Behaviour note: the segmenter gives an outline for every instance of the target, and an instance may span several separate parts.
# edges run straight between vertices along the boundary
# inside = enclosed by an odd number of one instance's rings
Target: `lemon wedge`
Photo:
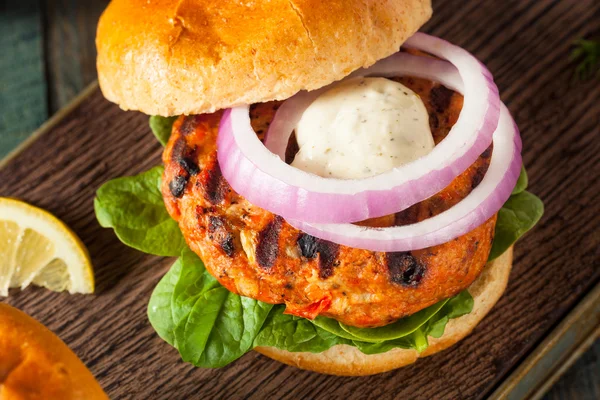
[[[86,248],[79,238],[61,221],[48,212],[18,200],[7,198],[0,198],[0,296],[8,296],[9,288],[24,288],[32,284],[44,287],[54,291],[86,294],[94,292],[94,277],[92,265]]]

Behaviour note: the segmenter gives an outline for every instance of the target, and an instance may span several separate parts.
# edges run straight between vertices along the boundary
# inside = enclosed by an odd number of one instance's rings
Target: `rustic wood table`
[[[39,139],[8,161],[0,171],[0,195],[15,195],[49,209],[71,225],[89,246],[96,265],[98,294],[88,298],[49,293],[37,288],[13,295],[8,302],[22,308],[54,330],[81,356],[113,398],[142,398],[153,393],[156,398],[182,398],[197,391],[193,383],[201,380],[206,398],[273,397],[361,398],[367,381],[374,385],[369,397],[387,398],[399,393],[413,394],[416,386],[428,387],[422,398],[481,398],[492,394],[508,376],[522,377],[517,367],[558,326],[599,280],[598,193],[600,105],[598,78],[583,83],[574,80],[574,65],[569,62],[570,45],[578,38],[600,36],[600,4],[599,0],[563,1],[434,0],[435,16],[424,30],[462,45],[481,59],[494,73],[504,101],[509,105],[524,135],[524,159],[530,173],[531,190],[545,200],[548,212],[538,228],[517,247],[515,270],[506,295],[474,335],[456,349],[395,374],[387,374],[375,380],[331,378],[276,365],[257,355],[246,356],[234,366],[208,374],[179,362],[177,354],[159,340],[148,325],[143,312],[149,293],[168,267],[168,262],[134,252],[118,244],[109,230],[100,230],[91,214],[92,191],[105,179],[139,171],[158,162],[159,147],[150,140],[143,115],[122,112],[104,101],[95,86],[87,91],[87,96],[41,133]],[[0,5],[0,158],[8,153],[95,79],[94,27],[107,0],[3,0]],[[596,341],[547,393],[545,399],[600,399],[600,341]],[[121,145],[134,144],[144,147],[128,161],[135,163],[134,169],[119,160],[123,154],[92,156],[104,136],[130,135]],[[448,388],[427,386],[429,377],[418,373],[419,367],[434,362]],[[497,343],[489,356],[478,351],[476,346],[487,337]],[[543,287],[554,279],[564,279],[564,287],[554,288],[558,302]],[[176,381],[183,394],[163,390],[167,385],[161,371]],[[461,357],[481,364],[464,369],[466,364],[445,365]],[[516,318],[533,324],[511,325],[511,316],[502,315],[510,309]],[[285,383],[294,377],[304,380],[303,388]],[[124,263],[122,269],[114,265],[114,258]],[[53,192],[53,186],[61,187],[62,193]],[[454,378],[455,373],[473,378]],[[86,129],[96,129],[94,138]],[[578,274],[579,267],[591,272]],[[123,367],[121,357],[130,359]],[[117,129],[117,134],[103,131]],[[228,390],[219,381],[228,383]]]

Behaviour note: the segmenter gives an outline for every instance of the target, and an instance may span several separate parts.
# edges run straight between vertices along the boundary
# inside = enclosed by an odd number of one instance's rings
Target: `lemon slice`
[[[24,288],[31,284],[42,286],[54,291],[68,291],[72,293],[92,293],[94,289],[94,275],[89,255],[84,245],[76,235],[61,221],[48,212],[20,201],[8,198],[0,198],[0,296],[8,296],[9,288]]]

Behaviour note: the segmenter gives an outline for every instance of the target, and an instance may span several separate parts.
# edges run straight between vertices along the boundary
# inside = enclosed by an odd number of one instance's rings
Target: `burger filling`
[[[430,247],[417,246],[414,250],[385,252],[353,247],[318,238],[292,226],[284,217],[255,205],[233,189],[223,175],[223,143],[218,145],[228,112],[173,118],[151,117],[151,126],[162,144],[168,142],[162,158],[165,165],[133,177],[116,179],[102,186],[94,203],[100,225],[113,228],[125,244],[155,255],[180,257],[154,290],[148,310],[150,321],[161,337],[179,350],[184,360],[203,367],[219,367],[228,364],[256,346],[270,346],[293,352],[321,352],[339,344],[352,345],[367,354],[383,353],[394,348],[425,350],[429,338],[442,336],[447,321],[470,312],[474,302],[467,290],[489,260],[498,256],[540,219],[543,207],[539,199],[524,190],[528,182],[523,169],[510,198],[497,214],[489,213],[467,232]],[[320,93],[304,110],[291,135],[283,159],[291,167],[325,178],[351,181],[374,177],[423,159],[443,141],[458,120],[466,98],[442,84],[426,79],[405,76],[396,78],[358,77],[345,80]],[[467,168],[441,190],[419,202],[394,213],[346,225],[377,232],[393,227],[412,227],[454,208],[485,184],[486,173],[494,168],[491,145]],[[267,142],[265,136],[282,102],[269,102],[250,106],[250,123],[258,138]],[[241,182],[256,192],[262,182]],[[435,67],[450,74],[454,73],[438,63]]]
[[[233,190],[222,176],[218,165],[216,143],[221,113],[209,115],[182,117],[175,123],[172,136],[164,154],[165,171],[162,190],[170,215],[177,221],[190,248],[200,256],[209,272],[231,292],[272,304],[285,304],[287,313],[305,318],[328,317],[350,326],[365,328],[384,326],[455,295],[469,286],[480,273],[488,258],[493,237],[495,217],[467,234],[441,245],[414,251],[386,253],[353,248],[318,239],[291,226],[283,218],[252,204]],[[431,81],[413,78],[396,78],[399,82],[382,78],[352,80],[336,89],[326,92],[309,107],[300,121],[296,135],[299,148],[292,165],[300,158],[313,169],[351,176],[351,172],[363,174],[368,161],[378,158],[390,136],[387,159],[374,165],[380,171],[406,159],[402,154],[406,147],[423,149],[424,144],[442,141],[459,115],[463,97]],[[462,200],[479,184],[488,167],[491,151],[486,151],[477,161],[445,189],[427,200],[396,214],[361,222],[363,226],[380,227],[408,225],[439,214]],[[252,122],[255,132],[265,132],[280,103],[264,103],[251,107]],[[343,121],[345,114],[356,115],[368,122],[357,122],[361,144],[355,148],[350,139],[355,133],[342,132],[345,122],[327,124],[325,117],[319,122],[318,114],[322,108],[327,117]],[[393,128],[396,118],[410,118],[412,129]],[[363,95],[372,96],[374,105],[358,104]],[[344,136],[339,147],[335,148],[336,136]],[[320,138],[329,144],[324,147],[316,146]],[[387,112],[393,105],[398,106],[402,111]],[[391,153],[403,160],[388,161]],[[352,158],[356,159],[353,167],[344,168]],[[318,132],[309,135],[309,127]],[[328,154],[344,153],[330,158]]]

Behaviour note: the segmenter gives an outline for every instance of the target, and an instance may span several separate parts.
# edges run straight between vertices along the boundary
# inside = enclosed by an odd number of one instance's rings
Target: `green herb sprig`
[[[596,73],[596,76],[600,76],[600,41],[596,40],[590,40],[580,39],[575,43],[575,47],[571,53],[571,61],[578,63],[575,73],[576,76],[581,82],[592,78]]]

